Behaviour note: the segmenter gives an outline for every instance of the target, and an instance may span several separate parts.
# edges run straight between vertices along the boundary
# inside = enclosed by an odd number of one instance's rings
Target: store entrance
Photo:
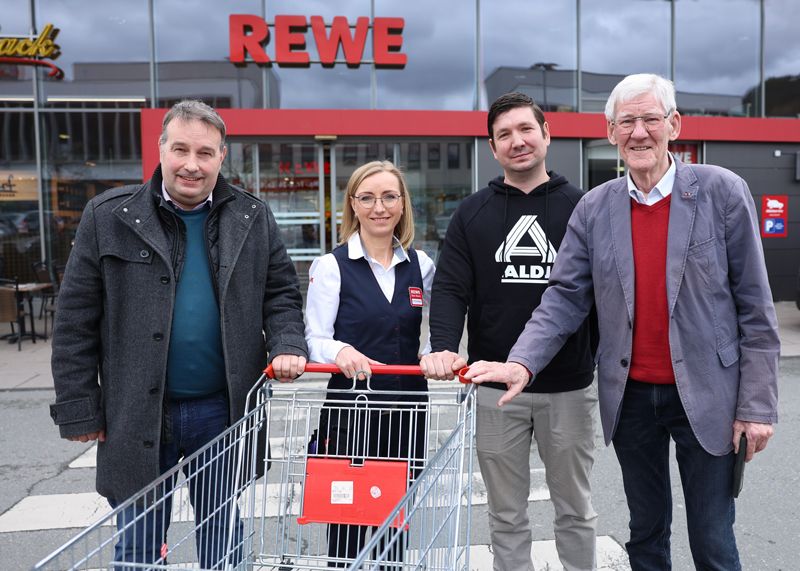
[[[303,290],[307,288],[308,270],[314,259],[331,250],[338,243],[341,220],[341,206],[348,179],[357,166],[372,160],[394,159],[393,145],[379,142],[349,142],[345,145],[339,145],[334,141],[319,141],[276,140],[268,142],[230,142],[224,173],[228,179],[267,200],[274,214],[283,240],[289,254],[295,263]]]
[[[304,292],[307,286],[308,269],[315,258],[332,250],[340,240],[341,211],[347,183],[354,170],[364,163],[375,160],[391,160],[405,172],[414,211],[416,235],[415,246],[435,258],[451,215],[458,203],[471,192],[471,157],[473,143],[471,139],[431,139],[395,141],[320,138],[316,140],[280,139],[272,138],[268,141],[229,140],[229,149],[223,171],[227,179],[267,200],[274,214],[287,249],[295,264]]]

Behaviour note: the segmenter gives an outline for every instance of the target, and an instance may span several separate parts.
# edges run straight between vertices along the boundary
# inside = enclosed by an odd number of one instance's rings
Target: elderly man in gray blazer
[[[474,382],[503,381],[509,388],[498,404],[502,406],[522,390],[551,359],[596,303],[601,333],[597,355],[600,410],[606,444],[612,442],[621,467],[630,516],[631,539],[626,545],[633,570],[669,569],[672,504],[669,470],[669,439],[673,439],[686,503],[690,547],[696,567],[708,570],[741,569],[733,529],[735,514],[732,486],[734,461],[742,433],[747,437],[746,460],[766,447],[777,418],[777,376],[779,349],[777,323],[760,240],[754,201],[745,182],[732,172],[711,165],[685,165],[668,152],[668,143],[679,136],[681,123],[672,82],[653,74],[639,74],[625,77],[612,92],[605,108],[610,143],[617,145],[628,170],[627,176],[601,184],[583,197],[573,213],[552,274],[549,287],[505,363],[475,362],[468,375]]]

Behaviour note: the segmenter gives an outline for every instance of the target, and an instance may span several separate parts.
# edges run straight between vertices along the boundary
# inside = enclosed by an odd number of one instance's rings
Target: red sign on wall
[[[673,143],[675,142],[669,144],[668,148],[670,152],[682,162],[685,164],[698,164],[698,145],[695,143]]]
[[[761,236],[764,238],[783,238],[787,237],[788,208],[788,195],[767,195],[762,197],[762,209]]]
[[[321,16],[310,16],[311,35],[315,43],[320,63],[325,67],[333,67],[337,62],[338,53],[341,48],[348,67],[359,67],[362,63],[369,29],[372,28],[372,52],[374,65],[379,68],[404,68],[407,61],[407,54],[401,53],[404,18],[375,17],[371,25],[368,17],[358,17],[354,26],[343,16],[336,16],[328,26]],[[276,15],[273,27],[274,60],[267,55],[265,48],[270,39],[270,30],[266,21],[257,15],[231,14],[229,18],[229,46],[230,62],[239,65],[246,64],[248,54],[256,64],[269,65],[273,62],[281,66],[308,67],[311,62],[309,53],[306,49],[306,44],[309,21],[304,15]]]

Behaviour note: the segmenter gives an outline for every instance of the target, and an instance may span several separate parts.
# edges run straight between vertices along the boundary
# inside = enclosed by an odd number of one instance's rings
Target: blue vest
[[[395,265],[395,287],[391,304],[385,297],[366,259],[362,258],[353,260],[348,257],[348,249],[345,243],[332,251],[339,267],[341,279],[339,307],[334,326],[334,339],[349,344],[368,357],[386,364],[415,364],[419,363],[420,333],[422,317],[422,306],[412,306],[410,288],[418,288],[418,292],[423,292],[423,280],[416,252],[412,249],[408,250],[409,261]],[[427,391],[427,381],[421,376],[376,375],[369,382],[373,390]],[[352,387],[352,380],[338,374],[331,377],[328,387],[338,389]],[[357,388],[365,388],[365,382],[358,382]],[[395,400],[390,396],[385,396],[386,400]]]

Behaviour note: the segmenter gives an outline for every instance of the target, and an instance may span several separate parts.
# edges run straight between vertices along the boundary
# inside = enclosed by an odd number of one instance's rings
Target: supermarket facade
[[[158,161],[157,140],[164,109],[182,98],[200,98],[218,109],[228,125],[228,156],[222,172],[229,180],[268,199],[302,279],[312,259],[335,246],[343,189],[351,172],[365,161],[385,157],[398,163],[407,174],[416,219],[416,245],[435,257],[451,215],[461,199],[500,173],[488,147],[485,112],[492,99],[514,89],[531,95],[545,109],[553,138],[546,164],[586,190],[624,172],[615,148],[608,143],[602,110],[610,90],[627,73],[652,72],[674,79],[683,120],[682,134],[671,149],[685,162],[719,164],[744,176],[756,201],[774,299],[794,299],[800,262],[800,37],[792,25],[793,0],[556,0],[401,2],[397,0],[346,0],[334,2],[256,0],[198,3],[191,9],[178,0],[106,1],[14,0],[19,9],[0,15],[0,238],[3,274],[30,280],[32,262],[65,263],[84,204],[107,188],[148,179]]]

